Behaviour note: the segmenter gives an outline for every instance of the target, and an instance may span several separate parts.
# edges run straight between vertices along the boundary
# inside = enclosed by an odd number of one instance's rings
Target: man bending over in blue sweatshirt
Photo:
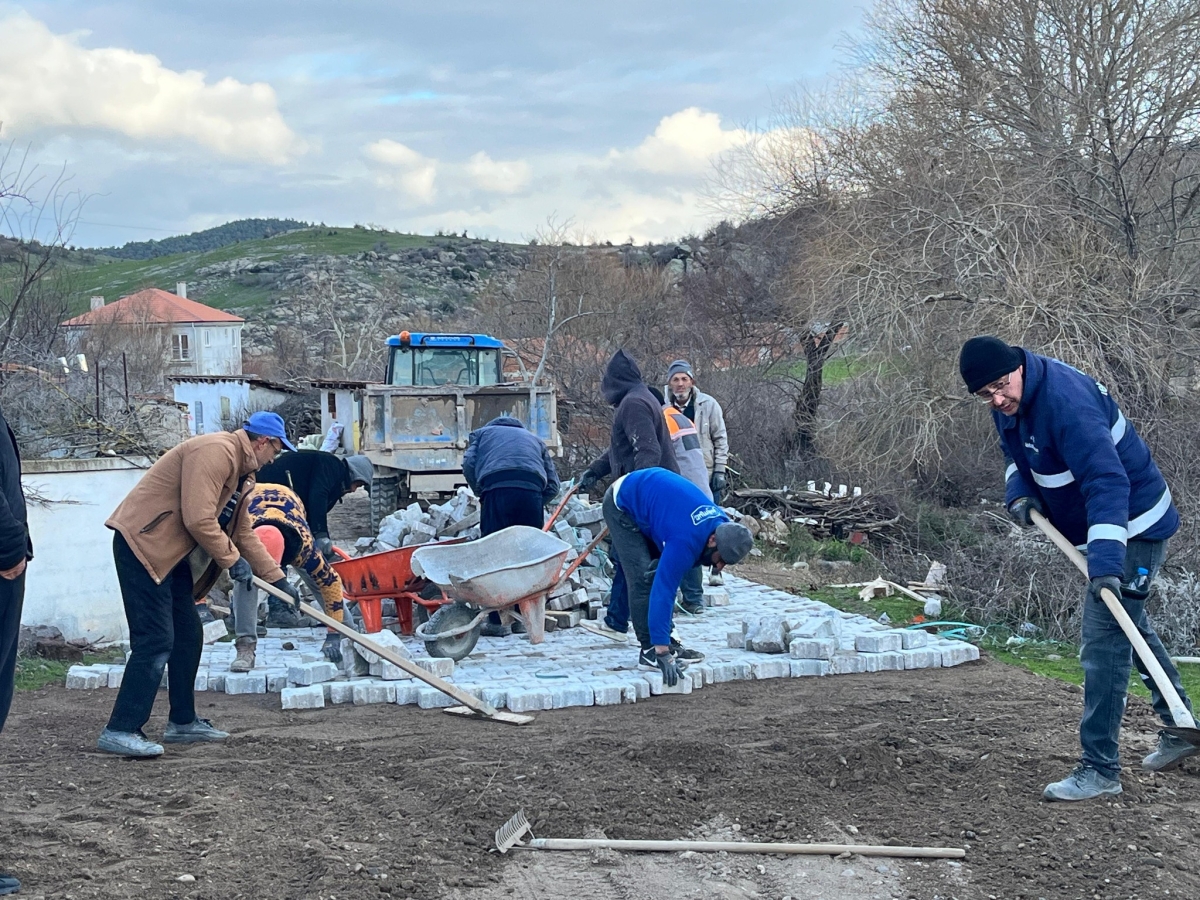
[[[604,495],[603,514],[611,536],[613,550],[627,577],[631,621],[641,646],[639,666],[660,670],[668,687],[677,684],[681,670],[671,638],[673,604],[683,576],[696,565],[710,566],[719,573],[726,565],[739,563],[751,550],[754,538],[745,526],[733,522],[703,491],[681,476],[660,467],[637,470],[617,479]]]

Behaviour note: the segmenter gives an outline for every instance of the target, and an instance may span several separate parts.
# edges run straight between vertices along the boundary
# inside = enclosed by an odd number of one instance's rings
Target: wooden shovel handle
[[[1169,707],[1176,726],[1187,728],[1196,728],[1195,722],[1157,659],[1116,596],[1109,589],[1101,589],[1101,598],[1110,612],[1118,623],[1159,690]],[[1031,509],[1029,514],[1032,521],[1071,561],[1087,577],[1088,571],[1086,557],[1073,545],[1039,511]]]
[[[812,844],[663,840],[584,839],[531,838],[527,844],[518,844],[514,849],[573,850],[607,849],[648,852],[678,852],[682,851],[775,854],[838,855],[845,852],[867,856],[926,858],[963,858],[966,854],[964,849],[901,846],[816,843]]]

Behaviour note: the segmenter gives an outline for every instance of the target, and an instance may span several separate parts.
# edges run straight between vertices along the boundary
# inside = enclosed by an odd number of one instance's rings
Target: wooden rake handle
[[[1195,722],[1157,659],[1120,602],[1118,597],[1106,588],[1101,590],[1101,598],[1121,628],[1167,703],[1169,707],[1176,726],[1187,728],[1196,728]],[[1032,521],[1068,558],[1087,577],[1088,571],[1086,559],[1080,551],[1037,510],[1031,509],[1029,514]]]

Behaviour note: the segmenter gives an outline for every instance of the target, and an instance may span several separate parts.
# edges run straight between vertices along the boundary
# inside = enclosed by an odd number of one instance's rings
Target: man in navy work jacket
[[[617,479],[604,496],[603,513],[612,537],[612,548],[626,575],[631,619],[641,646],[639,666],[660,670],[668,687],[676,684],[682,670],[676,656],[681,648],[671,640],[673,606],[682,578],[696,565],[710,566],[719,572],[728,564],[738,564],[750,551],[754,538],[745,526],[732,522],[706,494],[682,476],[661,468],[640,469]]]
[[[1080,730],[1081,762],[1069,776],[1044,788],[1047,800],[1071,801],[1121,793],[1118,741],[1131,665],[1135,661],[1162,721],[1175,724],[1165,701],[1100,596],[1103,587],[1117,595],[1186,705],[1191,708],[1178,674],[1144,610],[1150,583],[1164,562],[1167,540],[1178,529],[1180,520],[1168,488],[1147,447],[1102,384],[1065,363],[1009,345],[995,337],[979,336],[966,341],[960,354],[960,371],[968,390],[990,406],[1006,458],[1006,506],[1017,524],[1031,526],[1030,509],[1043,513],[1073,544],[1086,547],[1090,582],[1084,602],[1081,659],[1084,670],[1084,707]],[[1156,772],[1171,768],[1200,750],[1180,739],[1161,731],[1157,749],[1143,760],[1143,769]]]

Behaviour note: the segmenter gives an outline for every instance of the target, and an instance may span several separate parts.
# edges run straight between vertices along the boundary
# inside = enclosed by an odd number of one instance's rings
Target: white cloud
[[[469,159],[466,169],[476,186],[485,191],[504,194],[516,193],[525,187],[530,181],[530,166],[522,160],[502,161],[494,161],[485,151],[480,151]]]
[[[116,132],[141,141],[190,141],[231,157],[257,159],[281,165],[302,148],[280,114],[272,87],[264,83],[246,84],[227,77],[210,84],[202,72],[169,70],[154,56],[116,47],[88,49],[79,44],[80,34],[58,35],[22,11],[0,18],[0,122],[17,134],[45,130],[100,129]]]
[[[369,144],[363,149],[366,156],[383,167],[377,173],[376,177],[379,184],[396,188],[412,199],[425,204],[432,203],[437,196],[436,184],[438,161],[423,156],[400,142],[389,139],[380,139]]]
[[[702,174],[707,172],[713,160],[722,153],[746,144],[752,137],[751,133],[742,129],[727,129],[722,127],[719,115],[694,107],[690,107],[661,119],[654,132],[631,151],[611,151],[609,157],[614,162],[623,162],[645,171],[663,174]]]

